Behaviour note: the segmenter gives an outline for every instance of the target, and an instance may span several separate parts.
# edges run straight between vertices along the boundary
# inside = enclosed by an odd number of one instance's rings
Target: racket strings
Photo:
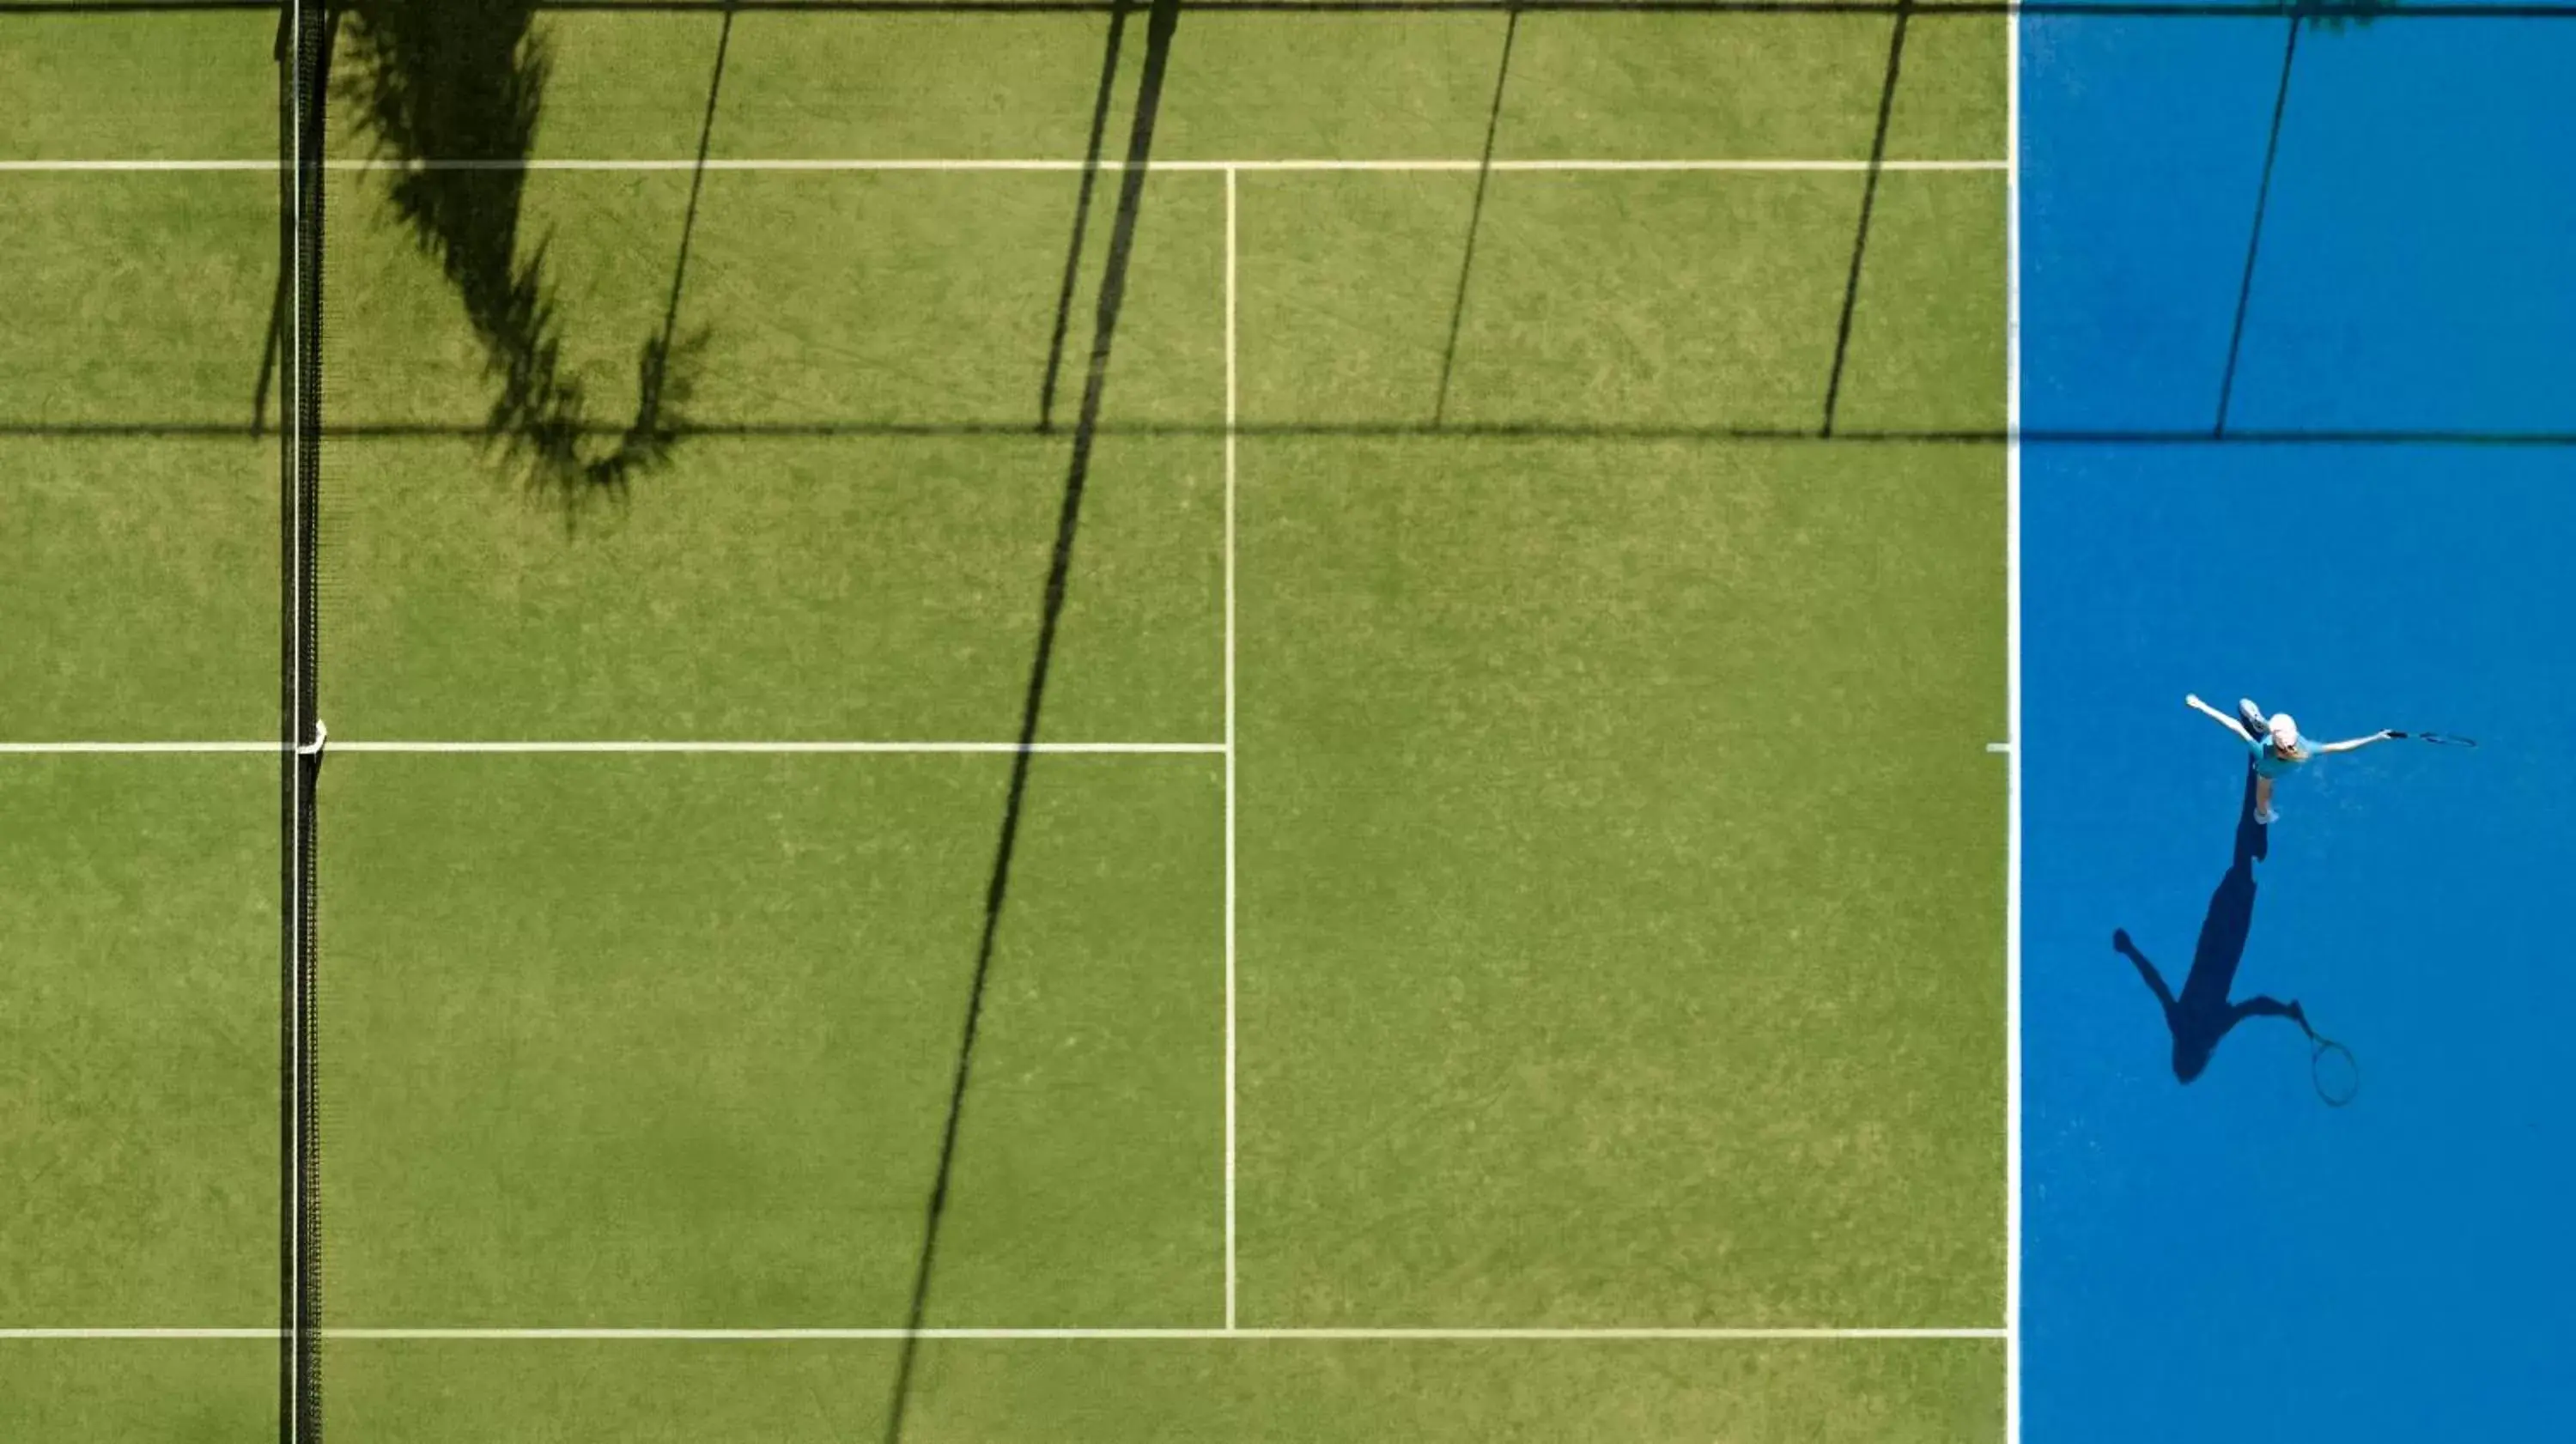
[[[2361,1082],[2357,1062],[2349,1048],[2339,1042],[2310,1032],[2313,1047],[2311,1063],[2312,1083],[2320,1099],[2331,1107],[2344,1107],[2356,1097]]]

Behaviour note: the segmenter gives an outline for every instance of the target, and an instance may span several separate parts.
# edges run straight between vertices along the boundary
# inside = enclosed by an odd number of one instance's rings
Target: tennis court
[[[2023,18],[2023,426],[2101,434],[2022,450],[2024,1187],[2022,1405],[2027,1439],[2165,1440],[2185,1413],[2196,1438],[2543,1438],[2558,1427],[2574,1256],[2548,1220],[2567,1185],[2568,1120],[2552,1083],[2571,1002],[2551,899],[2570,862],[2569,581],[2556,557],[2576,523],[2576,407],[2560,357],[2576,299],[2559,267],[2576,204],[2558,76],[2576,56],[2570,17],[2412,13],[2333,28],[2271,20]],[[2389,728],[2457,729],[2481,747],[2371,746],[2286,785],[2247,890],[2236,995],[2293,999],[2358,1058],[2359,1092],[2345,1108],[2322,1107],[2298,1029],[2249,1018],[2182,1087],[2155,1001],[2109,942],[2119,927],[2179,986],[2216,940],[2243,771],[2224,735],[2180,705],[2189,690],[2289,709],[2325,739]]]
[[[1996,432],[2003,422],[2004,23],[1996,16],[1916,26],[1891,100],[1888,16],[564,13],[462,6],[469,37],[351,15],[336,35],[323,207],[314,705],[332,740],[312,789],[313,907],[309,1264],[321,1428],[365,1438],[1555,1437],[1590,1432],[1942,1439],[2001,1431],[2005,1222],[2003,448],[1990,442],[1815,443],[1830,389],[1839,430]],[[10,724],[19,738],[254,742],[257,752],[13,756],[38,937],[116,941],[23,1026],[103,1030],[44,1076],[102,1109],[10,1135],[24,1158],[88,1157],[38,1182],[10,1325],[244,1331],[251,1337],[15,1340],[23,1430],[244,1437],[277,1424],[280,1171],[276,903],[280,372],[252,435],[280,238],[274,161],[235,169],[23,173],[54,306],[20,551],[60,569]],[[260,162],[277,150],[273,14],[12,17],[49,69],[86,52],[129,73],[66,76],[35,155]],[[136,93],[127,37],[232,70],[112,120],[79,97]],[[1073,468],[1082,486],[1059,627],[1039,634]],[[1859,755],[1812,777],[1796,733],[1833,715]],[[1838,358],[1861,199],[1875,184],[1866,260]],[[1025,777],[1013,783],[1037,646],[1048,652]],[[990,956],[978,963],[1006,815],[1012,837]],[[170,989],[156,960],[186,946],[194,988]],[[158,231],[188,266],[108,242]]]
[[[2112,347],[2084,304],[2204,255],[2181,222],[2119,250],[2094,147],[2187,148],[2187,134],[2067,123],[2043,146],[2021,92],[2146,107],[2211,82],[2186,52],[2124,93],[2115,19],[1931,7],[457,3],[324,12],[229,4],[0,6],[0,171],[29,309],[0,365],[0,802],[8,1008],[0,1011],[0,1436],[186,1440],[2019,1439],[2102,1437],[2081,1405],[2136,1301],[2078,1289],[2114,1242],[2052,1242],[2023,1322],[2021,1018],[2082,1041],[2135,1002],[2020,978],[2020,555],[2033,550],[2035,717],[2066,726],[2115,633],[2154,676],[2204,655],[2099,587],[2103,551],[2201,535],[2118,467],[2251,454],[2166,444],[2205,429],[2206,346]],[[2564,291],[2491,345],[2526,406],[2394,424],[2478,430],[2520,491],[2462,511],[2535,548],[2570,518],[2546,375],[2527,364]],[[2102,1102],[2092,1061],[2033,1043],[2033,1178],[2065,1189],[2154,1126]],[[2312,365],[2238,310],[2248,428],[2377,428],[2386,409],[2311,410]],[[2156,926],[2093,837],[2071,873],[2034,862],[2033,937]],[[2139,869],[2183,892],[2206,885],[2200,810],[2138,768],[2174,850]],[[2011,339],[2026,288],[2071,325],[2029,323],[2049,444],[2024,450]],[[2396,532],[2406,486],[2461,484],[2446,437],[2355,526]],[[2061,840],[2082,779],[2034,766],[2033,837]],[[2514,592],[2426,624],[2427,644],[2531,604]],[[2016,186],[2053,279],[2014,278]],[[2273,47],[2288,21],[2226,18],[2224,53]],[[2480,695],[2457,673],[2412,679],[2426,704]]]

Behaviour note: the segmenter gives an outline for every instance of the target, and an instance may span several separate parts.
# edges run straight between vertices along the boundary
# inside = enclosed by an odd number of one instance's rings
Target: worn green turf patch
[[[1184,1441],[1422,1440],[1437,1444],[1538,1443],[1572,1437],[1644,1440],[1794,1439],[1823,1444],[1934,1444],[1992,1436],[2001,1429],[2001,1345],[1978,1341],[1791,1344],[1171,1342],[1131,1341],[935,1342],[925,1345],[901,1436],[908,1444]],[[841,1342],[804,1344],[335,1343],[326,1357],[332,1425],[397,1444],[464,1437],[514,1444],[608,1436],[650,1444],[753,1437],[798,1443],[885,1437],[897,1344]]]
[[[1810,430],[1822,424],[1863,181],[1857,174],[1506,175],[1493,176],[1479,216],[1473,175],[1254,176],[1241,184],[1242,416],[1252,426],[1542,428],[1560,432]],[[2000,194],[1986,174],[1922,173],[1885,178],[1849,346],[1843,426],[2000,423]]]
[[[1897,173],[1881,177],[1837,418],[1838,429],[1853,431],[1973,431],[2001,436],[2006,420],[2005,184],[2001,174]]]
[[[0,1394],[0,1430],[12,1438],[113,1440],[135,1444],[224,1444],[273,1438],[277,1430],[279,1347],[273,1340],[0,1340],[0,1376],[10,1383]]]
[[[11,98],[0,114],[0,160],[273,159],[278,152],[278,71],[273,56],[275,15],[237,12],[34,15],[10,14],[0,5],[0,94]],[[42,290],[20,287],[22,298]],[[12,192],[24,178],[11,177]]]
[[[323,828],[326,1266],[337,1320],[354,1325],[899,1326],[907,1317],[1009,769],[1008,758],[353,758],[340,762]],[[1214,1322],[1221,1301],[1221,795],[1207,759],[1046,759],[1037,769],[988,995],[928,1316],[937,1325]]]
[[[0,354],[0,422],[126,427],[176,421],[250,429],[260,416],[255,407],[276,290],[277,188],[273,174],[227,172],[20,174],[7,178],[19,299],[13,310],[13,344]],[[272,388],[267,416],[274,422],[277,398]]]
[[[1976,743],[2002,727],[2001,493],[1987,449],[1447,442],[1257,443],[1245,456],[1240,769],[1244,1317],[1268,1325],[1989,1325],[2001,1317],[2003,771]]]
[[[259,756],[0,758],[0,866],[13,881],[0,921],[8,945],[7,1006],[0,1009],[0,1176],[11,1180],[0,1235],[0,1327],[247,1327],[274,1318],[278,1229],[277,761]]]
[[[1009,741],[1018,737],[1069,456],[1063,439],[978,437],[905,440],[699,439],[620,502],[598,501],[570,521],[550,494],[530,494],[468,442],[356,442],[335,456],[327,503],[325,715],[354,738]],[[1222,445],[1211,439],[1118,436],[1098,447],[1041,729],[1047,741],[1212,743],[1220,739]]]
[[[0,568],[10,591],[9,645],[0,648],[0,737],[12,740],[255,740],[276,734],[279,662],[277,464],[274,441],[0,438]]]

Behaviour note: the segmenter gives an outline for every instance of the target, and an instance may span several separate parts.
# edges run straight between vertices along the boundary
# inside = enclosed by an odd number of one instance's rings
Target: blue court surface
[[[2576,21],[2402,16],[2300,32],[2282,99],[2289,19],[2044,16],[2020,19],[2022,188],[2023,1162],[2022,1438],[2032,1442],[2567,1439],[2576,1391],[2576,1233],[2570,1233],[2571,888],[2576,876],[2576,289]],[[2359,1093],[2342,1109],[2321,1102],[2299,1027],[2282,1017],[2244,1018],[2190,1084],[2177,1081],[2166,1017],[2139,969],[2111,945],[2119,928],[2177,992],[2196,962],[2237,965],[2232,996],[2293,1000],[2358,1059]],[[2246,747],[2182,704],[2192,691],[2227,711],[2247,695],[2328,741],[2396,727],[2473,735],[2474,751],[2398,741],[2318,762],[2279,786],[2279,820],[2237,867]],[[2247,250],[2278,108],[2278,142],[2249,287]]]

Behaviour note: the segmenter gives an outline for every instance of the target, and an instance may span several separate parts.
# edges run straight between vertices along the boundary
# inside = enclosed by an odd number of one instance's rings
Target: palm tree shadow
[[[2262,994],[2232,1003],[2229,997],[2247,945],[2257,891],[2253,865],[2268,856],[2267,828],[2255,818],[2255,774],[2248,764],[2230,866],[2214,889],[2182,991],[2174,994],[2154,964],[2136,946],[2125,929],[2114,930],[2113,947],[2132,964],[2161,1007],[2172,1038],[2172,1068],[2178,1081],[2187,1084],[2201,1075],[2222,1038],[2247,1017],[2286,1017],[2305,1026],[2303,1012],[2296,1000],[2285,1004]]]
[[[622,499],[633,478],[668,464],[704,352],[706,333],[676,334],[678,275],[663,324],[637,347],[638,402],[623,428],[594,422],[582,382],[563,363],[563,322],[549,277],[549,240],[522,246],[521,227],[527,168],[553,63],[549,39],[534,26],[538,0],[359,0],[348,9],[351,68],[336,87],[388,174],[387,199],[421,251],[437,263],[459,297],[482,349],[485,373],[498,387],[482,431],[530,486],[562,503],[568,518],[593,498]]]

